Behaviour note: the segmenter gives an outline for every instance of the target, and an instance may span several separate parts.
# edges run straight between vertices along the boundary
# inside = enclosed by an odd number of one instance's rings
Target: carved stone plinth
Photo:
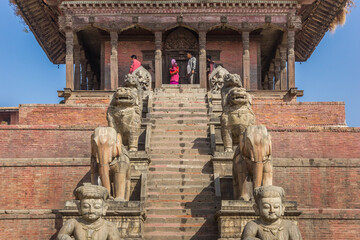
[[[220,210],[216,213],[216,219],[218,223],[218,228],[220,237],[219,240],[239,240],[246,224],[250,221],[258,218],[255,213],[252,206],[253,206],[254,202],[243,201],[237,200],[221,200],[221,206]],[[301,212],[297,210],[297,202],[291,201],[286,201],[284,204],[286,208],[285,209],[284,219],[293,220],[296,224],[299,214],[300,216]]]

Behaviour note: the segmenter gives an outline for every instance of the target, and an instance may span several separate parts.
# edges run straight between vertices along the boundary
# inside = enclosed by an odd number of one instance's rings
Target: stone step
[[[152,100],[153,105],[165,105],[182,106],[193,105],[200,106],[204,105],[207,106],[207,103],[205,99],[200,100],[196,101],[193,100],[189,101],[183,101],[185,100],[181,98],[180,100],[174,100],[172,99],[164,101],[160,101],[157,99],[153,98],[153,102]]]
[[[195,140],[193,136],[185,137],[187,136],[151,136],[151,142],[186,142],[188,143],[193,142],[191,143],[200,142],[206,142],[210,141],[210,138],[206,137],[200,138],[195,138]]]
[[[146,209],[180,209],[178,210],[187,209],[217,209],[217,202],[213,200],[215,199],[210,198],[210,199],[195,201],[191,202],[185,201],[178,201],[158,200],[150,200],[146,202]]]
[[[172,215],[181,216],[188,215],[196,217],[205,217],[210,214],[214,214],[215,213],[215,209],[147,209],[147,215],[161,215],[165,216],[168,215]]]
[[[189,131],[193,130],[200,131],[206,131],[210,128],[208,126],[204,124],[202,125],[160,125],[160,126],[155,124],[150,128],[153,130],[157,130],[162,131],[160,130],[169,131],[167,130],[174,131]]]
[[[169,154],[159,153],[161,154],[151,154],[151,159],[165,159],[163,160],[170,159],[187,159],[202,160],[206,160],[210,161],[211,157],[212,156],[207,155],[203,155],[185,154],[180,154],[176,155],[172,154],[170,157]]]
[[[153,107],[152,109],[152,113],[160,112],[167,113],[182,112],[186,113],[201,112],[207,112],[208,110],[207,108],[203,107]]]
[[[172,163],[175,166],[182,166],[186,165],[195,166],[203,167],[208,164],[210,165],[211,163],[207,161],[201,161],[197,160],[193,161],[179,161],[178,159],[176,160],[171,161],[167,160],[151,160],[151,163],[154,165],[165,165],[170,166]]]
[[[160,153],[167,154],[191,154],[195,155],[200,154],[208,155],[212,153],[210,149],[208,147],[204,148],[194,149],[185,149],[187,148],[181,149],[173,149],[170,147],[165,147],[163,148],[153,148],[150,150],[150,154],[162,154]]]
[[[151,123],[156,126],[169,125],[186,125],[184,126],[191,125],[204,125],[209,123],[209,121],[207,117],[202,117],[198,118],[184,118],[174,119],[176,118],[170,119],[172,118],[164,119],[155,118],[157,119],[151,119]]]
[[[164,165],[151,165],[153,166],[149,166],[149,171],[160,172],[170,172],[189,173],[200,173],[211,174],[213,169],[212,166],[193,166],[189,165],[180,167],[168,165],[170,166]]]
[[[200,131],[196,130],[184,131],[172,130],[168,130],[166,131],[157,129],[153,129],[151,133],[152,133],[152,137],[158,137],[173,136],[184,137],[188,137],[192,136],[194,140],[197,138],[204,138],[208,136],[208,131],[202,130]]]
[[[212,184],[210,181],[206,182],[200,181],[190,181],[182,180],[184,181],[179,180],[175,181],[176,180],[166,181],[157,181],[153,180],[155,181],[148,181],[147,185],[149,186],[147,187],[156,187],[160,188],[167,187],[171,187],[175,184],[174,188],[185,187],[192,187],[196,188],[207,187],[211,185]]]
[[[153,147],[164,147],[165,145],[169,145],[175,148],[185,148],[210,147],[210,142],[207,140],[187,140],[189,141],[170,139],[167,140],[161,139],[157,140],[154,140],[150,142],[150,146]]]
[[[206,233],[200,232],[185,232],[187,233],[177,231],[175,232],[160,232],[154,231],[156,232],[146,232],[145,235],[145,239],[148,240],[170,240],[168,239],[175,240],[217,240],[218,238],[218,233],[214,233],[204,232]]]
[[[213,178],[212,174],[187,174],[183,173],[171,174],[153,174],[153,172],[152,172],[148,174],[148,181],[150,181],[156,179],[181,180],[186,179],[199,180],[201,179],[206,181],[208,180],[212,180]]]
[[[183,96],[187,97],[188,96],[202,96],[204,99],[206,95],[206,93],[202,91],[186,90],[178,91],[180,90],[173,90],[169,91],[156,92],[153,97],[164,96],[174,96],[178,97]]]
[[[174,95],[176,96],[171,96],[164,94],[165,95],[155,96],[154,95],[153,101],[156,102],[169,102],[171,101],[179,103],[199,102],[206,102],[206,100],[204,96],[197,96],[193,95],[189,96],[179,96],[179,94]]]
[[[149,195],[157,193],[158,194],[160,193],[167,194],[165,193],[170,194],[182,193],[180,194],[188,193],[192,194],[209,193],[214,193],[214,187],[210,186],[206,187],[202,187],[182,186],[164,186],[164,187],[160,189],[156,187],[151,187],[151,186],[147,188]]]
[[[152,106],[154,107],[152,108],[190,108],[194,107],[201,108],[207,108],[207,103],[205,102],[195,102],[183,103],[177,102],[179,103],[173,102],[169,102],[171,103],[166,102],[162,102],[156,101],[158,102],[153,102]]]
[[[211,199],[215,197],[215,194],[212,192],[207,192],[209,193],[203,192],[202,191],[201,195],[199,195],[195,193],[171,193],[165,194],[155,193],[155,192],[148,195],[147,194],[147,199],[148,201],[155,200],[161,200],[170,202],[171,201],[177,202],[182,201],[186,202],[191,201],[205,201]]]
[[[183,227],[173,226],[165,224],[161,226],[161,224],[157,224],[154,226],[145,225],[145,236],[151,235],[151,233],[155,233],[155,235],[159,235],[162,231],[168,233],[172,232],[172,234],[178,234],[182,233],[183,234],[179,236],[192,236],[190,235],[195,236],[200,233],[206,233],[207,235],[211,233],[212,234],[216,234],[217,232],[217,227],[213,225],[197,226],[199,225],[191,226],[190,224],[182,226]],[[173,239],[172,236],[174,235],[168,235],[172,237],[170,238]]]
[[[199,118],[201,117],[209,119],[208,118],[207,112],[183,112],[179,111],[177,112],[173,111],[175,112],[151,112],[149,115],[150,118],[158,118],[167,119],[165,118],[172,119],[179,118],[179,120],[182,118]]]
[[[170,137],[160,137],[152,138],[150,144],[156,144],[153,146],[160,144],[166,144],[173,145],[171,146],[177,145],[180,147],[191,147],[199,145],[201,145],[201,146],[210,144],[210,139],[206,138],[202,138],[196,139],[194,141],[194,137],[182,138],[184,137],[177,137],[174,136]],[[165,145],[160,145],[163,146]]]
[[[214,215],[209,215],[205,217],[195,217],[191,218],[187,217],[172,217],[162,218],[164,217],[150,216],[152,217],[147,216],[146,223],[147,224],[175,224],[179,225],[184,224],[195,224],[199,225],[208,224],[217,224],[216,219],[215,221]]]

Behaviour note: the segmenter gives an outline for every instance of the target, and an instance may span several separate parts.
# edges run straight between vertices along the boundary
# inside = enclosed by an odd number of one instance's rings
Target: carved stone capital
[[[293,15],[295,14],[292,14],[288,15],[288,27],[289,29],[293,29],[298,30],[302,28],[302,24],[301,17],[299,16]]]
[[[200,50],[202,50],[206,48],[206,33],[205,31],[201,31],[200,33],[199,31],[199,46]]]
[[[287,33],[288,47],[289,52],[292,51],[294,51],[295,43],[295,30],[291,29],[289,29]]]
[[[156,31],[155,34],[155,49],[157,50],[161,50],[162,48],[162,32],[160,31]]]

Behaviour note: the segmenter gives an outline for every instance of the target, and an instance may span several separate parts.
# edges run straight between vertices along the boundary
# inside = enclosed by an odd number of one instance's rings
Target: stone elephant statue
[[[252,197],[252,189],[256,188],[256,187],[272,185],[273,172],[272,159],[272,150],[271,137],[264,125],[253,125],[247,127],[244,132],[240,137],[238,146],[234,155],[233,162],[233,187],[234,199],[249,201]],[[252,188],[249,182],[252,182]]]
[[[98,180],[100,177],[101,183],[108,191],[115,200],[122,201],[128,201],[130,196],[131,179],[130,162],[126,148],[122,144],[122,139],[121,134],[117,133],[115,129],[111,127],[97,127],[91,137],[91,180],[92,184],[97,185],[99,184]]]

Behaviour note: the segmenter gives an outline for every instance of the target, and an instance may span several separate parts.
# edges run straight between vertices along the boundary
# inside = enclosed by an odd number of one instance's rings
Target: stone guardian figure
[[[234,199],[249,201],[251,198],[252,189],[258,187],[263,186],[272,185],[273,174],[272,157],[272,146],[271,137],[264,125],[253,125],[246,128],[244,132],[240,137],[239,144],[233,158],[233,187]],[[252,181],[253,187],[249,186],[248,181]]]
[[[123,141],[123,144],[127,147],[129,151],[137,151],[141,125],[141,111],[142,107],[140,106],[139,95],[138,89],[134,88],[126,87],[120,87],[114,94],[108,108],[107,114],[108,126],[114,128],[116,132],[120,133]]]
[[[282,187],[272,186],[262,186],[254,189],[254,193],[255,199],[255,203],[253,207],[256,213],[260,218],[252,221],[251,221],[246,225],[242,234],[241,240],[302,240],[301,234],[297,225],[293,222],[289,220],[285,220],[281,218],[284,214],[285,209],[284,204],[285,192]]]
[[[83,184],[85,185],[76,189],[74,193],[76,199],[81,201],[78,204],[78,211],[82,218],[75,219],[71,219],[65,222],[63,226],[58,233],[57,240],[120,240],[120,235],[117,228],[114,224],[103,219],[106,214],[107,208],[106,200],[108,199],[109,195],[105,187],[88,184]]]
[[[98,183],[98,178],[100,177],[102,186],[104,186],[110,194],[114,197],[116,201],[128,201],[130,197],[131,175],[131,171],[130,162],[127,151],[122,144],[122,138],[120,133],[117,133],[115,129],[111,127],[97,127],[91,137],[91,180],[92,184],[97,185]]]

